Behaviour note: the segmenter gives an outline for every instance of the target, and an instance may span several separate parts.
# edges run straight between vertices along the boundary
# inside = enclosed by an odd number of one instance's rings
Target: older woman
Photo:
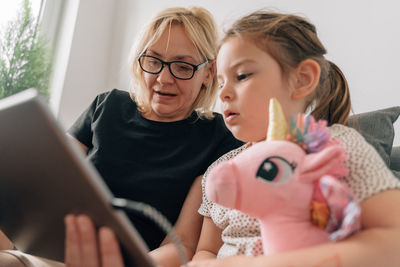
[[[217,96],[215,66],[217,31],[211,14],[203,8],[172,8],[161,11],[144,30],[134,47],[131,67],[132,77],[132,93],[115,89],[97,96],[86,111],[81,115],[68,132],[86,153],[116,197],[121,197],[150,204],[164,214],[174,226],[185,246],[187,257],[191,258],[195,250],[199,235],[202,221],[200,216],[193,216],[201,203],[201,189],[198,177],[202,175],[210,164],[223,154],[241,145],[226,128],[221,115],[212,112]],[[150,249],[157,249],[151,253],[159,263],[179,264],[178,254],[173,245],[164,240],[165,234],[150,222],[142,217],[129,214],[130,218]],[[80,257],[72,250],[67,251],[67,265],[79,266]],[[70,215],[67,220],[67,227],[81,218]]]
[[[202,8],[171,8],[159,12],[144,30],[134,47],[132,65],[132,94],[115,89],[97,97],[71,128],[69,132],[87,152],[89,158],[100,172],[115,196],[144,202],[156,208],[168,218],[186,245],[188,257],[193,255],[198,238],[202,219],[193,216],[192,209],[197,209],[200,202],[200,186],[195,186],[188,198],[184,208],[181,212],[182,207],[195,178],[203,174],[208,166],[218,157],[240,144],[225,127],[221,116],[212,112],[217,94],[214,62],[216,55],[216,28],[212,17],[209,12]],[[154,249],[158,248],[166,235],[146,219],[130,214],[131,220],[150,248]],[[164,247],[153,254],[157,257],[170,256],[176,252],[170,252]]]

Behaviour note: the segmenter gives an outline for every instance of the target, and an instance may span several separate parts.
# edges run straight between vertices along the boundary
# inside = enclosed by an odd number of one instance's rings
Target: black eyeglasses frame
[[[139,65],[142,70],[147,73],[154,74],[160,74],[163,69],[165,65],[167,65],[170,73],[174,77],[181,80],[188,80],[192,79],[196,71],[199,70],[209,63],[208,59],[204,62],[197,65],[193,64],[183,61],[171,61],[167,62],[153,56],[142,54],[138,57],[138,59]],[[190,77],[186,78],[177,77],[173,72],[170,65],[174,63],[183,63],[191,66],[193,69],[192,75]],[[143,57],[152,58],[161,62],[162,66],[158,72],[151,72],[144,69],[141,63],[141,58]]]

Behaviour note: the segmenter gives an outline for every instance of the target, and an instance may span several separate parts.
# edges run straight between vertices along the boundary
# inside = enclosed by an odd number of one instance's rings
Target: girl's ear
[[[291,95],[292,99],[301,99],[309,95],[314,91],[317,86],[319,82],[321,69],[318,63],[314,60],[310,59],[306,59],[299,64],[295,69],[295,78],[294,89]]]

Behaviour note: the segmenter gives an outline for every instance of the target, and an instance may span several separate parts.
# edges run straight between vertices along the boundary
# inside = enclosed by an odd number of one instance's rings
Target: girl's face
[[[212,77],[209,64],[195,72],[193,77],[188,80],[181,80],[176,78],[171,74],[167,65],[165,65],[159,74],[144,73],[145,84],[150,92],[150,101],[152,112],[146,118],[157,121],[175,121],[185,119],[192,111],[192,107],[201,89],[202,83],[206,84]],[[182,26],[173,24],[170,29],[165,31],[158,40],[147,49],[146,54],[160,59],[167,62],[172,61],[183,61],[192,64],[197,65],[204,62],[194,44],[187,36],[186,32]]]
[[[222,102],[222,107],[224,119],[227,126],[236,138],[246,142],[255,142],[262,141],[266,137],[268,122],[269,99],[273,97],[277,98],[281,104],[286,115],[291,112],[289,108],[293,101],[290,96],[290,91],[284,78],[279,64],[270,55],[259,48],[250,40],[238,37],[231,37],[224,42],[221,47],[217,59],[217,76],[220,89],[220,98]]]

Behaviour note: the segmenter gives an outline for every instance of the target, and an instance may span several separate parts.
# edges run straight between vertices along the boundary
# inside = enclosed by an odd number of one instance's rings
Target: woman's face
[[[288,87],[283,77],[281,69],[277,61],[267,53],[259,48],[251,41],[244,38],[236,37],[231,37],[223,43],[218,54],[217,61],[217,77],[220,90],[224,120],[227,126],[236,138],[246,142],[255,142],[262,141],[266,137],[268,122],[269,99],[273,97],[277,98],[288,115],[288,108],[292,103]]]
[[[176,121],[184,119],[191,114],[193,105],[200,91],[202,86],[212,79],[209,64],[204,67],[196,71],[191,79],[187,80],[181,80],[176,78],[171,74],[166,64],[159,74],[152,74],[144,72],[144,77],[145,83],[150,93],[149,95],[152,112],[145,118],[157,121]],[[149,46],[146,51],[146,55],[155,57],[167,62],[172,61],[182,61],[196,65],[203,63],[204,61],[193,43],[188,37],[183,27],[179,25],[172,25],[169,32],[168,28],[161,36],[158,41]]]

